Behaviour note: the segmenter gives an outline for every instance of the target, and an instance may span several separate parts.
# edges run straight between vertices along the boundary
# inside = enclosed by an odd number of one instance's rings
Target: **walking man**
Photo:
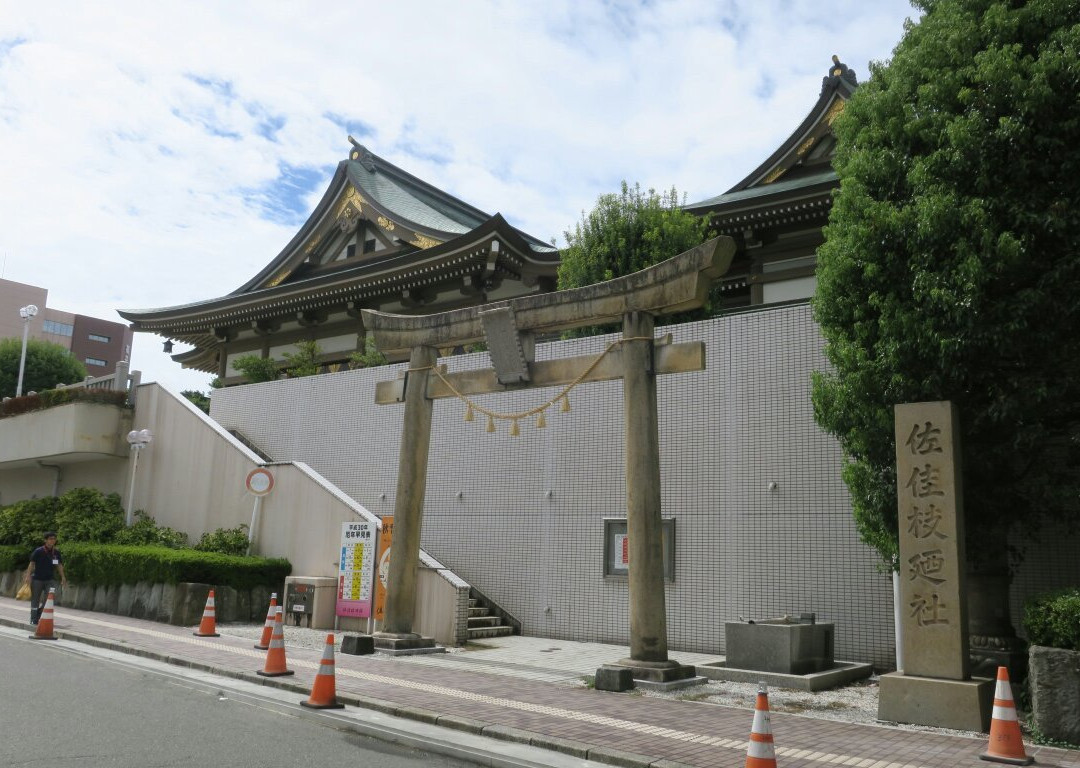
[[[56,548],[57,534],[51,531],[44,534],[44,544],[33,551],[24,579],[31,587],[31,624],[36,625],[44,607],[50,587],[56,587],[55,575],[59,575],[63,587],[68,586],[60,552]]]

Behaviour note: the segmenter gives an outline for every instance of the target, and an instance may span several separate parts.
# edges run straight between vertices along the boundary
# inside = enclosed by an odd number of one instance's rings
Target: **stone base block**
[[[629,668],[635,681],[643,681],[657,683],[669,683],[692,678],[696,676],[694,667],[681,664],[673,660],[661,662],[651,662],[625,658],[609,666],[624,667]]]
[[[1032,646],[1030,650],[1030,674],[1029,683],[1032,693],[1032,711],[1035,724],[1043,734],[1049,737],[1074,744],[1080,744],[1080,652],[1057,648]]]
[[[911,676],[896,672],[880,676],[878,720],[923,725],[969,731],[989,732],[995,681],[984,678],[957,680]]]
[[[595,690],[622,692],[633,689],[635,685],[631,668],[615,665],[604,665],[597,669],[595,676]]]
[[[803,675],[786,674],[736,668],[728,666],[726,661],[695,665],[696,673],[712,680],[755,683],[763,682],[772,687],[790,688],[815,692],[837,687],[870,677],[872,670],[872,664],[841,661],[834,662],[831,669]]]
[[[636,687],[645,690],[661,692],[668,692],[705,684],[709,682],[709,678],[702,676],[695,676],[666,682],[655,682],[648,680],[635,680]]]
[[[374,639],[369,635],[345,635],[342,640],[341,647],[341,652],[346,654],[355,655],[365,655],[374,653],[375,649]]]
[[[415,655],[431,653],[445,653],[445,647],[437,646],[433,638],[421,636],[417,634],[403,634],[377,633],[372,636],[376,650],[391,655]]]

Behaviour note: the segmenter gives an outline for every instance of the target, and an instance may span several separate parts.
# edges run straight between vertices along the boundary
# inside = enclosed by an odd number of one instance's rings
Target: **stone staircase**
[[[491,608],[483,604],[477,597],[470,597],[469,602],[467,623],[468,641],[470,642],[484,638],[506,636],[515,634],[514,627],[504,624],[502,618],[498,615],[493,614]]]

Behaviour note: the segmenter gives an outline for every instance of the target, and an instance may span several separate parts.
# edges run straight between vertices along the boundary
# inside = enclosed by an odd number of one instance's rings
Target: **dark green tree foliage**
[[[320,374],[321,366],[320,359],[322,352],[318,342],[311,340],[300,341],[295,344],[296,351],[292,353],[285,353],[286,371],[291,378],[298,378]]]
[[[277,380],[280,374],[279,367],[273,359],[262,357],[256,354],[250,354],[237,357],[233,362],[233,367],[243,375],[249,383],[256,383]]]
[[[28,339],[22,393],[33,391],[39,392],[54,388],[57,384],[70,384],[82,381],[87,375],[86,368],[63,347],[51,342]],[[0,339],[0,397],[13,397],[16,391],[22,346],[22,338]]]
[[[838,141],[835,165],[842,182],[818,257],[818,285],[813,310],[826,338],[831,371],[814,378],[813,397],[817,421],[839,439],[847,459],[844,471],[861,536],[889,562],[896,556],[898,528],[892,406],[897,403],[949,399],[959,406],[969,556],[1016,523],[1030,531],[1044,514],[1075,521],[1080,510],[1080,480],[1076,459],[1080,419],[1080,62],[1080,6],[1073,0],[921,0],[922,20],[910,23],[889,64],[875,65],[834,126]]]
[[[208,394],[198,390],[183,390],[180,394],[201,410],[208,414],[210,409],[210,398]]]
[[[24,547],[36,547],[42,543],[44,532],[56,529],[56,511],[59,505],[59,499],[54,496],[20,501],[10,505],[0,508],[0,545],[16,545]]]
[[[673,188],[662,194],[650,188],[646,194],[637,183],[631,188],[624,180],[620,193],[601,195],[592,211],[583,215],[572,231],[563,233],[569,246],[562,252],[558,276],[558,289],[575,288],[608,280],[635,272],[670,258],[698,245],[707,238],[707,222],[680,209],[678,192]],[[598,332],[603,329],[581,329],[580,336]],[[691,317],[672,319],[676,321],[705,316],[700,312]]]
[[[124,528],[124,513],[119,493],[103,494],[100,490],[92,488],[75,488],[59,497],[55,520],[55,529],[61,541],[76,541],[92,543],[103,543],[112,542],[117,533]]]

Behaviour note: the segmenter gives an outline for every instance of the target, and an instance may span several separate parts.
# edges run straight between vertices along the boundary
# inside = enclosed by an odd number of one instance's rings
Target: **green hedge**
[[[1030,644],[1080,651],[1080,587],[1039,596],[1028,601],[1025,607],[1024,625]]]
[[[279,590],[291,571],[291,565],[286,559],[274,558],[243,557],[154,546],[133,546],[69,543],[59,547],[62,553],[66,574],[73,584],[106,585],[133,584],[137,582],[166,583],[194,582],[245,589],[261,586]],[[0,547],[0,572],[24,569],[28,564],[30,552],[22,547]]]
[[[5,573],[17,570],[23,570],[28,566],[31,550],[21,546],[0,546],[0,573]]]

